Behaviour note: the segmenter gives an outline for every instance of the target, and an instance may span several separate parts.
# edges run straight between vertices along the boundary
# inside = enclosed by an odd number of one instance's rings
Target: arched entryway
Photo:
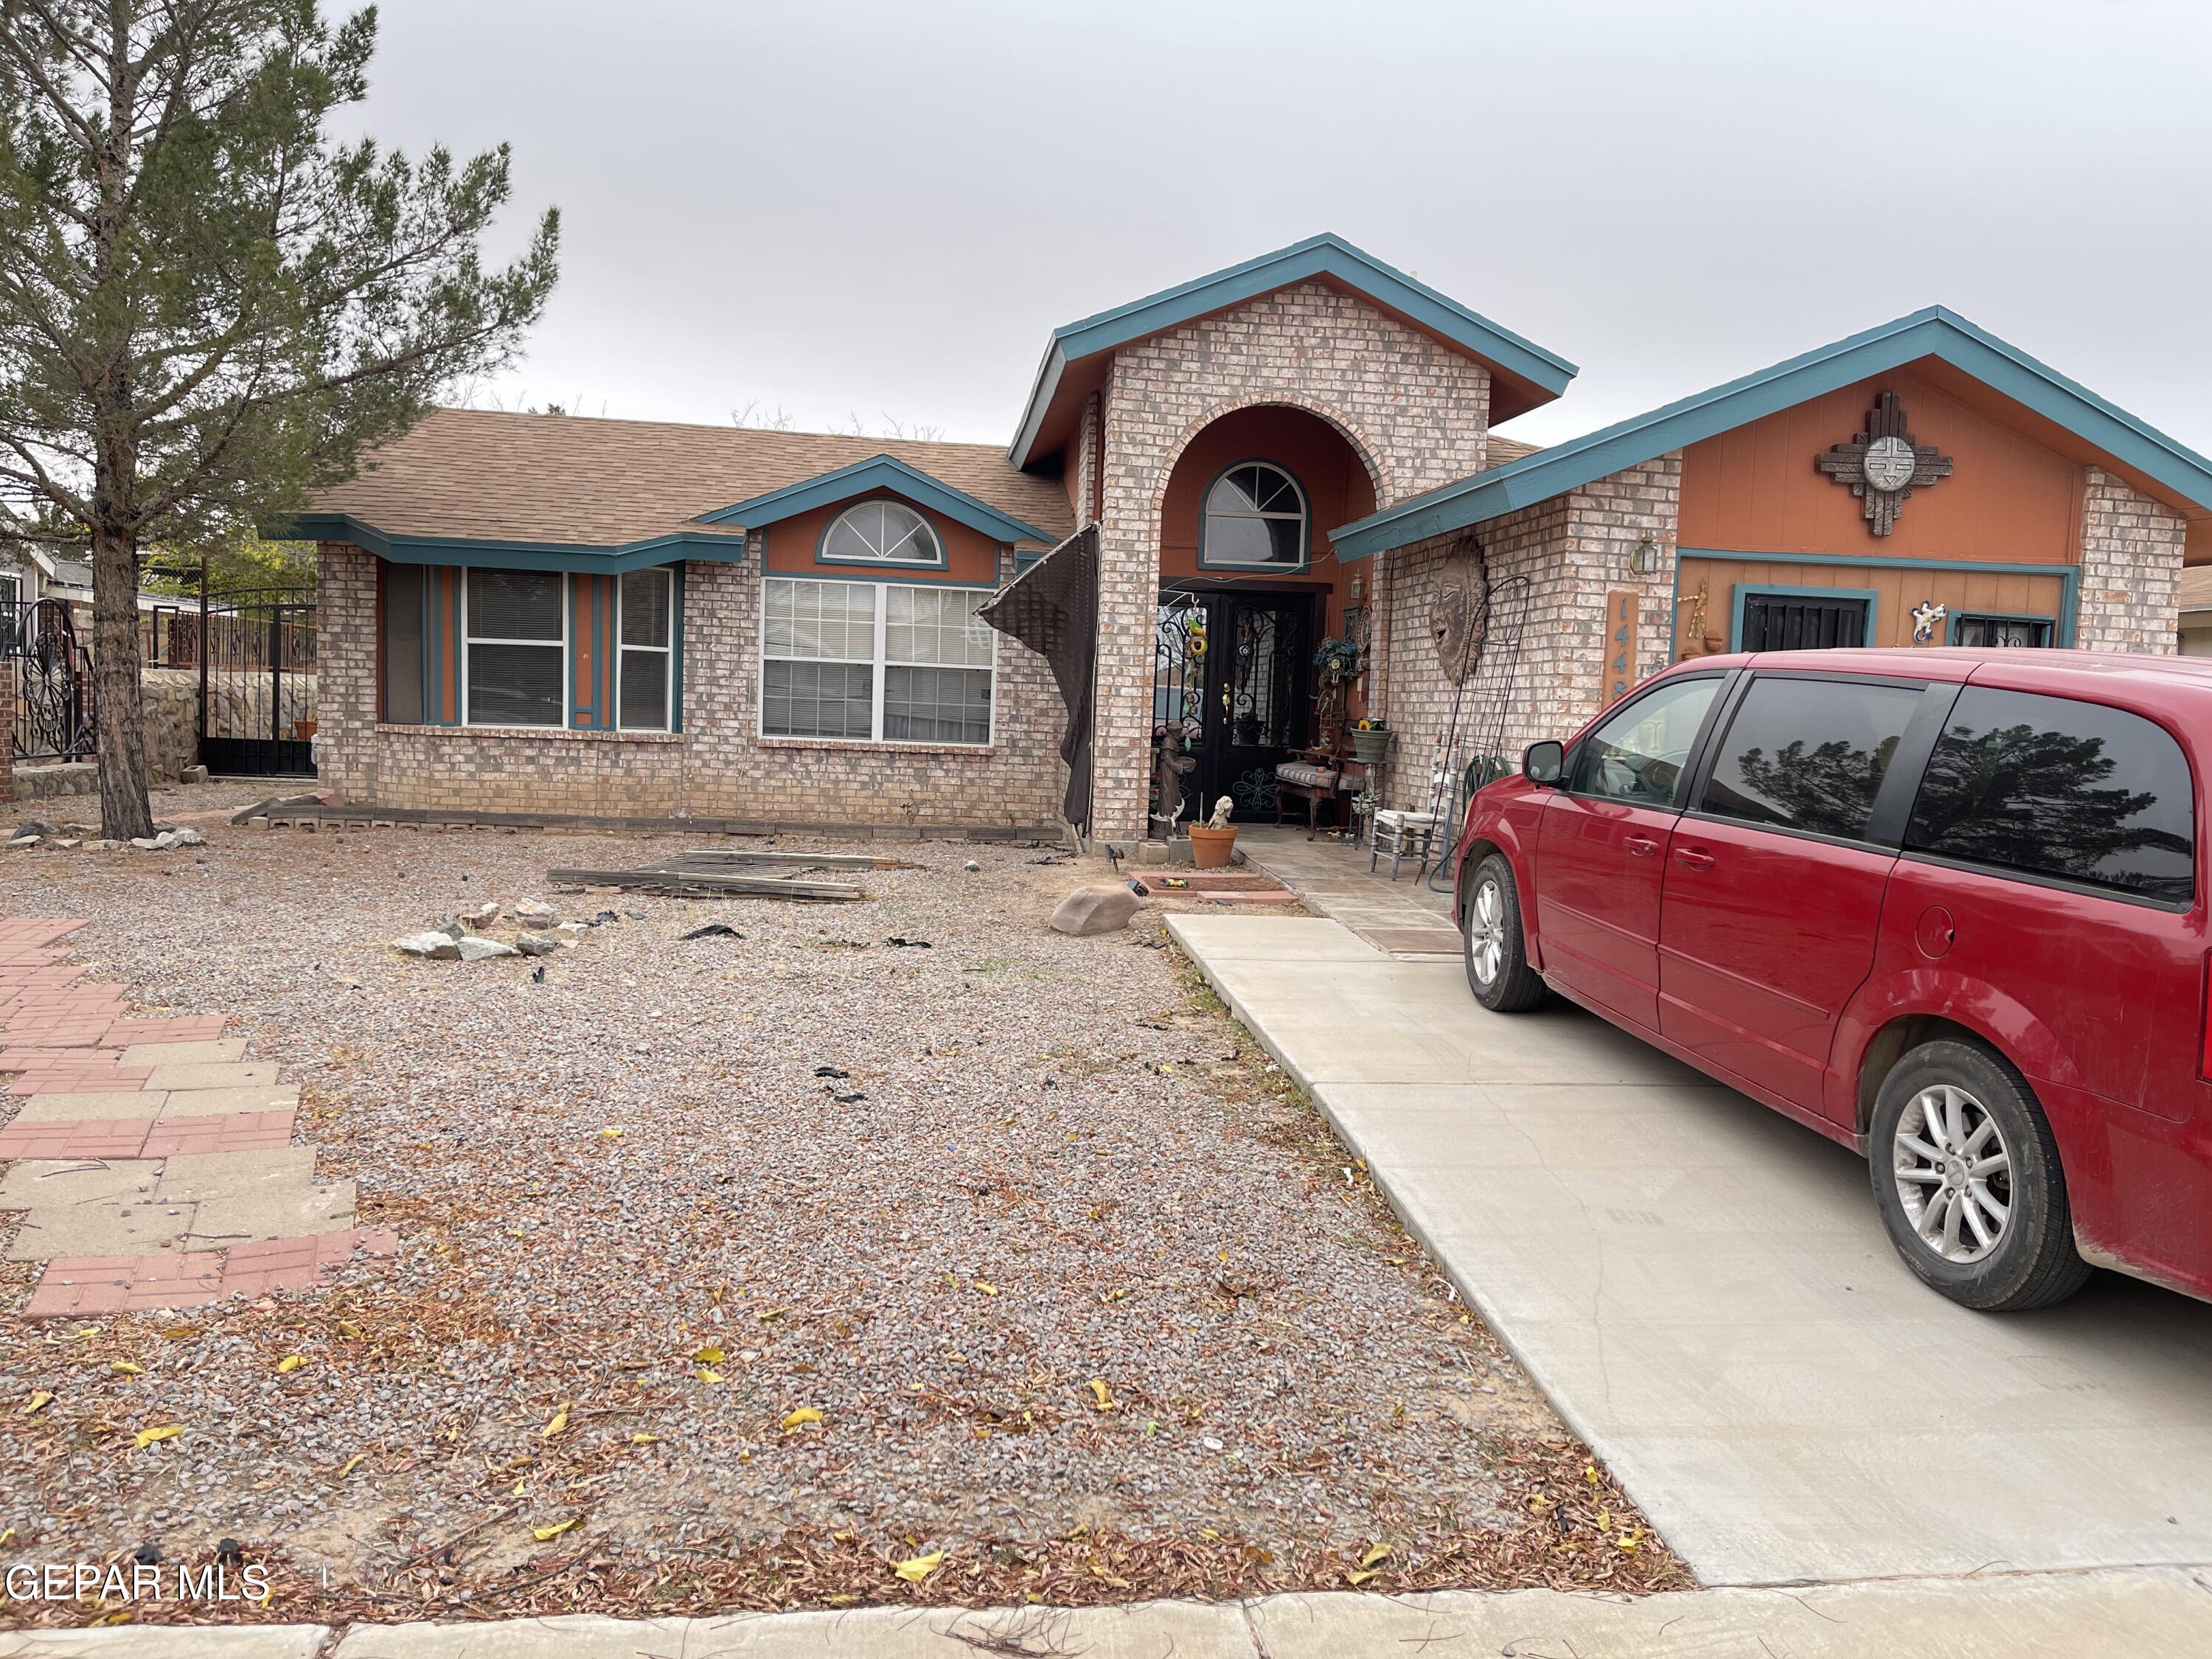
[[[1357,682],[1344,684],[1321,702],[1315,655],[1322,642],[1364,635],[1369,579],[1365,565],[1340,563],[1327,532],[1375,510],[1375,489],[1367,464],[1334,425],[1302,408],[1270,404],[1235,410],[1196,433],[1176,461],[1164,493],[1159,526],[1160,613],[1156,647],[1152,718],[1153,748],[1181,743],[1194,764],[1176,781],[1183,824],[1226,793],[1240,821],[1274,817],[1275,766],[1334,735],[1357,705]],[[1155,787],[1150,811],[1161,816],[1162,791]]]

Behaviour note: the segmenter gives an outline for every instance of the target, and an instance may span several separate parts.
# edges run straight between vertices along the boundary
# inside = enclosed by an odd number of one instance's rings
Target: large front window
[[[473,568],[468,571],[466,604],[465,724],[497,726],[561,726],[565,724],[566,610],[563,577],[556,573]]]
[[[763,735],[980,745],[990,743],[994,635],[978,614],[991,595],[981,590],[770,577],[765,583],[762,728]]]

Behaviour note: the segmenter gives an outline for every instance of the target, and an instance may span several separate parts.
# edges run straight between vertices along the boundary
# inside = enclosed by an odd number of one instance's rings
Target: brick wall
[[[1327,420],[1350,441],[1372,475],[1378,507],[1480,469],[1490,404],[1487,370],[1357,299],[1315,283],[1285,289],[1160,335],[1116,354],[1103,397],[1105,487],[1100,505],[1102,586],[1097,695],[1096,831],[1119,839],[1142,835],[1149,772],[1161,503],[1176,459],[1203,427],[1235,409],[1266,403],[1300,407]]]
[[[379,726],[375,641],[376,560],[347,544],[321,544],[322,781],[356,804],[409,809],[921,828],[1034,829],[1054,823],[1066,777],[1056,750],[1066,713],[1042,658],[1009,639],[999,638],[994,743],[988,749],[767,738],[757,735],[761,576],[757,544],[742,564],[693,562],[684,566],[683,732],[590,732]]]
[[[1462,540],[1456,533],[1383,553],[1378,580],[1389,655],[1382,667],[1380,708],[1397,732],[1385,794],[1391,806],[1425,808],[1440,768],[1456,771],[1481,752],[1497,753],[1511,766],[1528,743],[1573,732],[1601,708],[1607,595],[1630,590],[1638,595],[1637,678],[1647,678],[1668,662],[1680,471],[1679,451],[1481,526],[1495,606],[1489,641],[1463,689],[1452,685],[1435,650],[1431,620],[1440,574]],[[1656,544],[1656,567],[1648,575],[1632,575],[1629,562],[1647,532]],[[1516,659],[1508,643],[1517,615],[1521,643]]]
[[[2084,648],[2172,654],[2178,649],[2179,589],[2186,526],[2180,515],[2094,465],[2087,469],[2080,546],[2081,573],[2075,643]]]

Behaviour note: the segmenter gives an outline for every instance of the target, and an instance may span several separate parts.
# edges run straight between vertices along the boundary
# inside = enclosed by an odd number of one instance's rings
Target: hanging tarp
[[[1066,704],[1068,722],[1059,750],[1069,769],[1063,814],[1079,834],[1089,832],[1092,788],[1093,685],[1097,655],[1099,568],[1097,528],[1092,525],[1060,544],[1010,585],[979,614],[990,626],[1035,651],[1045,659]]]

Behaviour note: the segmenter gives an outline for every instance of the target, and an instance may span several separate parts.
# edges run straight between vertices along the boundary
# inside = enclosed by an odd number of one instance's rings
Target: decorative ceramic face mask
[[[1430,611],[1430,628],[1441,666],[1453,684],[1464,682],[1479,659],[1486,634],[1486,597],[1482,562],[1478,555],[1462,551],[1448,556],[1441,568]]]

